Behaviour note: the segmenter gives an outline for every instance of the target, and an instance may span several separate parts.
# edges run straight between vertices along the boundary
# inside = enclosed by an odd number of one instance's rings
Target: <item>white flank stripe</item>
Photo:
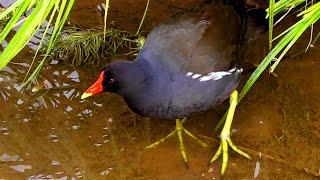
[[[235,72],[240,73],[244,70],[241,67],[240,69],[236,68],[233,68],[228,71],[221,71],[208,73],[207,75],[197,74],[191,73],[193,72],[189,72],[185,75],[188,76],[192,76],[193,79],[200,78],[198,79],[202,82],[203,81],[213,80],[217,80],[221,79],[225,76],[230,75]]]
[[[195,74],[191,77],[194,79],[198,78],[202,75],[200,74]]]
[[[237,68],[233,68],[229,70],[229,72],[233,72],[237,70]]]
[[[229,75],[232,73],[228,72],[221,71],[217,72],[212,72],[210,73],[206,76],[201,77],[200,80],[201,81],[216,80],[218,80],[222,78],[227,75]]]
[[[186,76],[190,76],[194,74],[192,72],[188,72],[186,75]]]

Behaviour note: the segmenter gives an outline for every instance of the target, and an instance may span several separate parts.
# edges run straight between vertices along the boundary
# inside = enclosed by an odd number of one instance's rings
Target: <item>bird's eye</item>
[[[111,78],[110,80],[109,78],[108,84],[113,84],[117,81],[113,78]]]

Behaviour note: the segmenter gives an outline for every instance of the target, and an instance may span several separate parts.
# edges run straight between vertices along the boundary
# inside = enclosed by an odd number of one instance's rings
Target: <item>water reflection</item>
[[[32,37],[31,38],[27,44],[27,48],[28,47],[32,50],[37,50],[38,47],[43,36],[47,26],[48,26],[48,21],[46,19],[36,32],[34,36]],[[13,28],[13,31],[17,32],[22,25],[23,23],[26,19],[32,12],[34,8],[30,8],[27,12],[23,14]],[[6,8],[13,4],[17,0],[4,0],[0,2],[0,8]],[[47,30],[46,35],[44,38],[44,42],[46,42],[50,39],[49,38],[53,31],[53,27],[51,26],[49,26],[49,27]],[[5,48],[7,45],[8,44],[6,40],[4,40],[1,44],[2,48]]]
[[[4,136],[0,138],[9,147],[17,148],[22,145],[22,149],[28,149],[33,151],[37,150],[32,147],[33,150],[29,149],[25,143],[30,143],[31,146],[46,146],[47,152],[58,151],[57,153],[68,154],[68,150],[59,148],[66,148],[66,139],[70,139],[67,133],[61,133],[65,127],[67,131],[80,132],[86,119],[92,117],[96,114],[100,113],[99,109],[103,107],[101,102],[88,101],[80,100],[80,96],[83,90],[80,85],[81,79],[79,72],[70,67],[60,65],[57,60],[51,60],[50,65],[46,67],[41,75],[26,88],[22,88],[21,83],[29,67],[28,63],[12,63],[2,71],[0,73],[0,95],[1,93],[0,103],[2,106],[7,104],[8,106],[4,112],[12,115],[0,114],[0,133]],[[29,174],[29,179],[75,179],[82,178],[84,173],[83,167],[72,167],[65,169],[65,164],[56,158],[49,158],[51,162],[46,166],[53,172],[49,173],[30,174],[30,172],[38,172],[39,166],[32,164],[36,161],[28,161],[24,162],[23,157],[30,159],[35,152],[31,153],[27,152],[23,155],[10,153],[10,148],[0,148],[1,155],[0,160],[5,166],[20,174]],[[92,137],[92,146],[97,148],[102,146],[102,143],[98,143]],[[26,139],[31,138],[39,138],[42,136],[42,140],[39,139],[31,142]],[[24,131],[34,131],[25,135],[28,136],[24,137]],[[51,118],[58,118],[52,122]],[[104,143],[110,140],[105,138]],[[59,149],[52,148],[57,145]],[[37,123],[39,120],[44,122]],[[66,158],[62,155],[61,159]],[[41,143],[46,142],[46,145]],[[107,171],[104,175],[108,174]]]
[[[29,66],[25,63],[12,63],[10,66],[5,68],[0,74],[0,83],[5,85],[0,87],[0,92],[3,101],[14,102],[16,107],[24,105],[27,100],[29,105],[28,109],[30,112],[34,112],[40,109],[61,108],[63,105],[64,113],[67,115],[72,113],[75,109],[71,104],[65,103],[67,102],[74,101],[81,104],[86,101],[79,99],[82,92],[79,88],[80,80],[79,73],[75,70],[58,69],[59,65],[54,66],[46,67],[46,73],[40,77],[37,81],[33,81],[30,87],[31,88],[23,89],[20,83],[23,77]],[[77,116],[83,120],[82,116],[92,116],[93,110],[87,108],[77,113]],[[102,107],[102,103],[92,102],[94,106],[98,107]],[[26,99],[20,94],[30,95],[30,98]],[[28,119],[23,118],[23,121],[28,121]]]

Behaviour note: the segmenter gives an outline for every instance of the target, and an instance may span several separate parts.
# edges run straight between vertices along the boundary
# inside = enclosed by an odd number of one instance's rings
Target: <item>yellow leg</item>
[[[178,138],[179,144],[180,153],[185,164],[188,169],[188,164],[187,155],[185,149],[183,139],[183,135],[182,137],[183,132],[187,135],[194,139],[201,145],[204,147],[205,147],[209,146],[204,142],[195,136],[190,132],[183,127],[183,123],[187,120],[186,119],[185,117],[182,121],[180,119],[176,119],[176,126],[175,130],[174,130],[165,137],[146,147],[146,149],[154,148],[166,140],[170,137],[176,134],[177,134]]]
[[[234,145],[230,137],[230,131],[233,118],[237,103],[238,99],[238,93],[235,89],[235,91],[233,91],[230,97],[230,106],[227,115],[224,127],[223,128],[220,135],[221,142],[219,147],[217,151],[213,157],[210,161],[210,163],[213,163],[222,153],[222,163],[221,174],[223,175],[225,172],[227,167],[228,159],[228,146],[229,146],[235,151],[245,157],[249,159],[251,159],[251,157],[246,153],[241,150]]]
[[[182,122],[178,119],[176,119],[176,128],[175,130],[178,136],[180,151],[180,153],[185,164],[188,169],[187,157],[185,149],[182,135],[183,129]]]

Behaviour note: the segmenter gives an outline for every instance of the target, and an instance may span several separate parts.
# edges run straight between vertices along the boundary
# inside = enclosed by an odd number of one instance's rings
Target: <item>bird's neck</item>
[[[146,85],[146,84],[148,77],[146,70],[148,67],[140,62],[134,61],[119,61],[114,64],[112,68],[116,75],[119,83],[119,89],[116,93],[126,98],[127,97],[137,95],[143,90]]]

